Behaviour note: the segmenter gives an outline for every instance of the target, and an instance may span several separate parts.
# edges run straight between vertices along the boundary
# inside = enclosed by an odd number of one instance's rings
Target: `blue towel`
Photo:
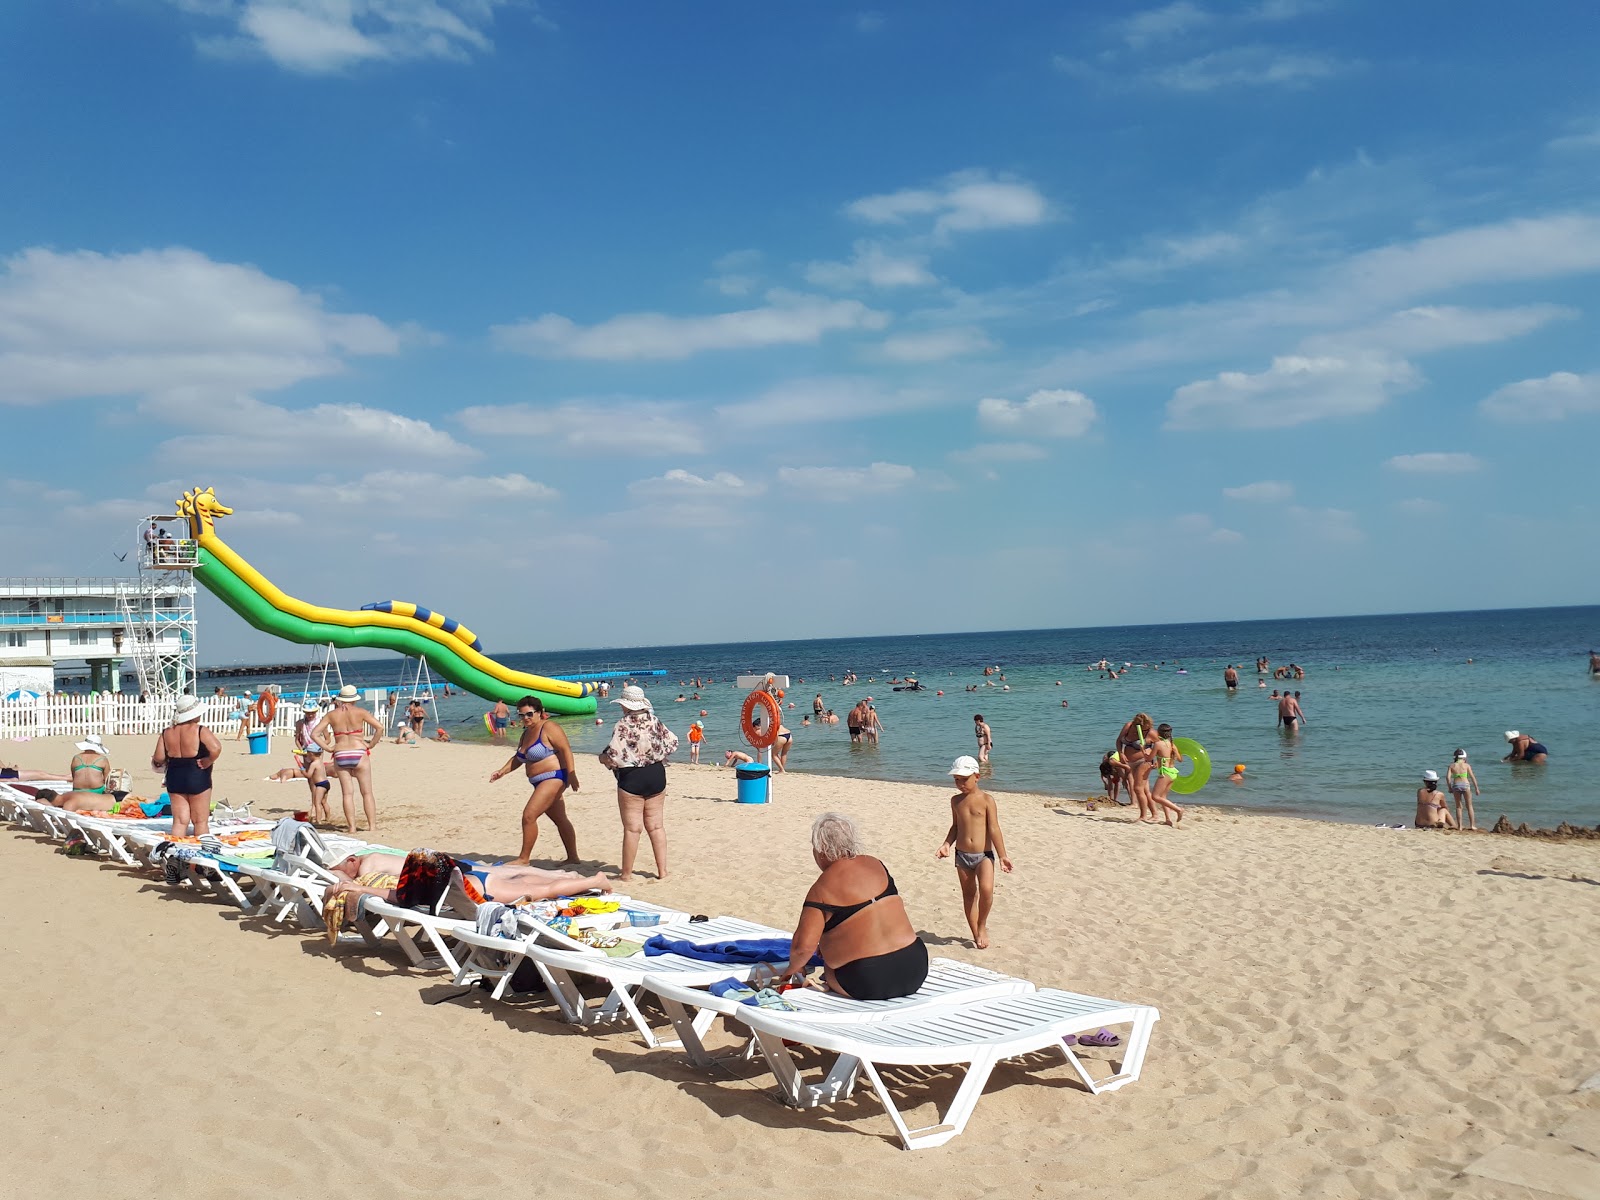
[[[792,941],[788,938],[746,939],[726,940],[699,944],[685,940],[670,939],[657,933],[645,942],[644,952],[647,957],[668,954],[709,962],[745,964],[766,963],[782,964],[788,962]],[[811,966],[822,966],[820,956],[813,956]]]

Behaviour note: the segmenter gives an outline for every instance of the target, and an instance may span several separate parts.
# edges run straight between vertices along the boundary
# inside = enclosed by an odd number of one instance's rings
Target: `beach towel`
[[[475,931],[482,935],[511,939],[516,938],[519,932],[516,910],[502,903],[492,902],[479,905]]]
[[[336,944],[352,897],[351,893],[341,892],[327,897],[324,904],[323,917],[325,926],[324,935],[329,944]],[[374,871],[361,874],[355,882],[363,886],[387,890],[396,887],[399,877],[391,873]]]
[[[291,817],[284,817],[276,823],[271,831],[270,840],[276,854],[288,854],[296,852],[302,829],[311,827],[306,823]]]
[[[789,938],[737,939],[698,944],[685,940],[671,939],[657,933],[646,941],[644,947],[645,956],[658,956],[668,954],[709,962],[744,964],[767,963],[788,963],[792,943]],[[821,956],[814,956],[810,966],[822,966]]]

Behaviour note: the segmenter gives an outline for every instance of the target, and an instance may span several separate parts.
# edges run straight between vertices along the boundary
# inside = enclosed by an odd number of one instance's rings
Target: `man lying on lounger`
[[[569,896],[592,890],[611,892],[611,880],[599,872],[588,877],[576,872],[547,870],[531,866],[480,863],[464,859],[455,859],[464,876],[470,876],[488,900],[511,904]],[[328,888],[327,896],[349,893],[357,895],[375,895],[390,903],[397,903],[397,887],[377,887],[360,884],[357,880],[374,873],[399,877],[406,862],[406,856],[375,852],[363,855],[352,855],[329,868],[344,879]]]

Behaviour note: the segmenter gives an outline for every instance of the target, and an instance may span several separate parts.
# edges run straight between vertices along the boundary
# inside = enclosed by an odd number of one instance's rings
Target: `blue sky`
[[[1265,0],[1244,4],[607,4],[514,0],[20,0],[0,12],[0,414],[9,453],[0,509],[8,573],[111,573],[139,518],[200,483],[237,508],[223,535],[285,589],[321,604],[413,599],[470,623],[492,648],[518,649],[1592,602],[1600,589],[1592,476],[1600,423],[1600,15],[1591,3],[1553,2],[1519,14],[1492,3]],[[213,604],[203,610],[202,659],[270,656],[280,649]]]

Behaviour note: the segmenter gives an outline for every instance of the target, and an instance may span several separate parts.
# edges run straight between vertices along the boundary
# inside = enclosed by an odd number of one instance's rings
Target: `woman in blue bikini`
[[[572,751],[565,732],[545,714],[541,700],[532,695],[525,695],[518,700],[516,710],[524,726],[517,750],[505,765],[489,777],[495,782],[522,766],[533,789],[522,815],[522,844],[519,856],[510,861],[511,865],[528,865],[537,839],[539,817],[548,815],[557,828],[569,863],[579,862],[574,828],[565,810],[564,792],[569,789],[576,792],[579,788]]]

